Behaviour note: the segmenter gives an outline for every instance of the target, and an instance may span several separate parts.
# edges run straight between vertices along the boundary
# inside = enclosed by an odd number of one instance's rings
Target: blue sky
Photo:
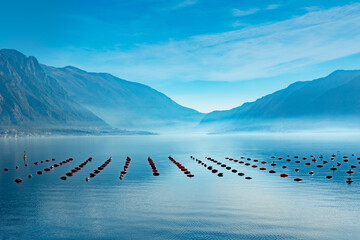
[[[282,88],[295,81],[312,79],[324,76],[337,69],[360,69],[360,3],[356,1],[323,0],[315,1],[296,0],[276,1],[189,0],[75,1],[58,0],[8,1],[0,0],[0,48],[15,48],[28,55],[36,56],[42,63],[59,67],[71,65],[90,71],[99,72],[108,72],[121,78],[147,84],[166,94],[181,104],[204,112],[235,107]]]

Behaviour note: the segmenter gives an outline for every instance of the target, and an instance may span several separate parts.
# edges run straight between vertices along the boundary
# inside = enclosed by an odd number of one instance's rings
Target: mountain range
[[[62,87],[66,90],[73,99],[101,118],[110,125],[117,128],[154,130],[155,131],[164,128],[168,129],[185,125],[195,125],[200,121],[204,114],[198,112],[192,109],[184,107],[178,104],[165,95],[148,86],[138,83],[128,81],[118,78],[106,73],[90,73],[71,66],[60,68],[50,67],[42,65],[47,75],[52,77],[57,80]]]
[[[101,128],[106,128],[110,126],[90,111],[73,101],[64,89],[55,79],[47,75],[35,57],[27,57],[19,52],[14,50],[1,49],[0,52],[0,119],[2,128],[15,128],[20,126],[23,128],[67,128],[70,126],[78,128],[90,127]]]
[[[181,106],[165,95],[145,85],[120,79],[105,73],[90,73],[74,67],[56,68],[40,64],[35,57],[28,57],[16,50],[8,49],[1,49],[0,54],[0,134],[9,129],[19,129],[31,131],[38,131],[46,129],[62,129],[78,131],[80,129],[86,132],[90,130],[113,131],[118,132],[122,129],[137,131],[155,131],[165,128],[177,128],[184,125],[189,126],[197,124],[204,115],[192,109]]]
[[[44,132],[44,131],[86,133],[141,133],[137,131],[158,131],[174,129],[178,131],[201,131],[218,133],[242,131],[285,131],[324,128],[360,128],[360,99],[357,95],[360,91],[360,70],[338,70],[323,78],[307,81],[295,82],[286,88],[265,96],[257,100],[226,111],[216,111],[206,114],[181,106],[162,93],[148,86],[138,83],[127,81],[105,73],[91,73],[72,66],[57,68],[41,64],[32,56],[28,57],[16,50],[2,49],[0,53],[0,134],[13,131]],[[136,132],[126,132],[131,130]]]
[[[347,71],[343,70],[337,70],[326,77],[310,81],[295,82],[286,88],[263,97],[253,102],[245,103],[239,107],[225,111],[215,111],[206,115],[201,121],[200,126],[205,127],[213,127],[213,130],[222,132],[256,130],[282,130],[310,128],[318,127],[322,128],[331,127],[349,127],[358,126],[360,114],[360,99],[358,95],[360,88],[360,70]]]

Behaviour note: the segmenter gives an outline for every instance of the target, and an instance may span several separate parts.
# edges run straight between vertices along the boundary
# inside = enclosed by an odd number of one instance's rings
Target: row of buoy
[[[70,158],[66,160],[61,162],[58,164],[53,164],[55,165],[48,167],[50,168],[45,168],[44,171],[47,172],[48,172],[55,168],[53,167],[58,167],[63,164],[65,164],[73,160],[73,158]],[[21,178],[16,178],[14,181],[14,182],[19,183],[23,182]],[[37,173],[38,175],[42,175],[44,173],[40,170],[38,170]],[[39,161],[42,163],[46,162],[50,162],[50,160],[47,160],[43,161]],[[28,178],[30,179],[32,178],[32,174],[28,174]],[[34,162],[34,165],[38,165],[38,162]],[[26,167],[29,165],[25,163],[25,167]],[[8,171],[8,169],[6,168],[3,170]],[[53,159],[52,157],[52,161],[55,161],[54,157]],[[27,158],[24,158],[24,162],[26,159]],[[15,167],[18,168],[18,166]]]
[[[257,168],[261,171],[265,171],[268,169],[265,167],[258,167],[258,165],[256,164],[252,164],[248,162],[246,163],[243,162],[245,161],[240,161],[232,158],[226,157],[225,159],[238,163],[243,164],[246,166],[250,166],[253,168]],[[289,176],[289,175],[285,173],[281,173],[280,176],[280,177],[285,178]],[[273,174],[277,172],[274,170],[269,170],[269,173]],[[267,161],[261,161],[260,163],[264,165],[267,164]],[[258,163],[260,161],[256,159],[253,160],[254,163]],[[276,166],[276,164],[274,160],[273,163],[272,162],[271,166]],[[302,181],[302,179],[298,178],[295,180],[294,178],[294,181]],[[246,158],[246,160],[250,161],[253,159],[249,158]],[[241,159],[245,159],[245,157],[241,157]],[[280,160],[284,159],[280,157],[279,160]],[[284,166],[283,166],[284,169],[288,167]],[[274,158],[276,157],[271,157]]]
[[[173,158],[170,156],[168,157],[170,161],[172,161],[183,173],[184,171],[184,174],[191,178],[192,177],[194,177],[193,173],[192,175],[191,173],[188,169],[178,162]]]
[[[206,157],[206,159],[215,163],[218,165],[219,165],[227,170],[231,171],[232,173],[236,173],[240,176],[244,176],[245,174],[246,173],[240,172],[239,173],[237,169],[233,169],[229,166],[226,165],[219,161],[209,157]],[[239,162],[238,160],[230,158],[226,158],[230,161]],[[249,180],[253,178],[249,176],[247,176],[246,175],[245,179]]]
[[[48,162],[50,162],[50,161],[48,158],[47,160],[43,161],[45,160],[40,161],[41,164]],[[39,163],[40,162],[36,161],[32,164],[37,165],[39,165]],[[53,158],[50,160],[55,161],[55,159]]]
[[[85,161],[80,164],[76,167],[71,170],[71,171],[66,173],[65,176],[60,177],[61,180],[66,180],[68,176],[69,177],[72,177],[73,175],[74,174],[81,170],[86,164],[87,166],[87,163],[92,161],[92,157],[89,158]],[[88,177],[86,180],[88,181]]]
[[[150,166],[151,166],[153,174],[153,176],[158,176],[160,175],[158,171],[152,158],[148,157],[148,161]]]
[[[311,162],[316,163],[318,160],[313,156],[315,155],[310,155],[311,160],[310,162],[306,162],[305,165],[311,165]],[[345,172],[350,175],[354,173],[353,169],[357,168],[357,166],[355,165],[351,165],[349,170]],[[323,162],[324,165],[328,163],[328,161],[322,159],[325,157],[321,154],[319,157]],[[349,162],[348,158],[347,156],[343,156],[344,162]],[[239,161],[228,157],[225,158],[229,160],[235,162]],[[325,167],[321,164],[317,164],[316,167],[319,168]],[[288,177],[288,174],[285,173],[280,175],[282,177]],[[350,178],[345,182],[349,183],[354,181]],[[335,156],[333,154],[330,160],[334,161],[335,160]],[[334,165],[333,166],[330,170],[335,171],[337,170]],[[332,175],[327,175],[326,178],[328,179],[332,179]],[[286,161],[291,161],[290,156],[291,155],[288,155]],[[301,178],[297,178],[293,180],[296,181],[302,181],[302,179]],[[314,171],[310,171],[309,173],[310,175],[314,175]],[[268,171],[271,173],[276,173],[276,171],[272,170]],[[281,157],[276,158],[280,161],[284,159]],[[308,158],[303,156],[302,160],[307,160]],[[272,166],[276,166],[276,164],[274,160],[272,164]],[[299,168],[295,168],[295,172],[299,172]],[[283,170],[287,168],[287,166],[282,166]],[[266,164],[268,162],[264,161],[263,160],[262,164]],[[250,166],[252,164],[248,163],[247,162],[246,166]],[[341,162],[340,164],[338,161],[337,166],[341,166]],[[260,168],[260,170],[266,170],[266,168]],[[252,165],[252,167],[256,168],[257,166],[256,165]],[[277,157],[273,156],[270,158],[274,159]],[[299,156],[298,156],[293,157],[297,159],[299,158]],[[300,163],[301,162],[297,160],[296,163]],[[247,160],[251,160],[251,158],[247,158]],[[254,160],[255,163],[259,160]],[[360,158],[357,158],[357,160],[360,160]],[[354,156],[354,154],[351,155]],[[241,160],[240,163],[242,163]]]
[[[66,164],[73,161],[75,159],[71,158],[69,158],[65,160],[58,163],[59,164],[54,164],[54,165],[44,169],[45,172],[49,172],[50,170]],[[37,173],[38,175],[42,175],[44,173],[40,170],[38,170]],[[55,161],[54,157],[52,160]]]
[[[101,165],[96,169],[94,169],[92,173],[89,174],[91,178],[96,176],[98,174],[103,170],[104,170],[107,165],[111,162],[112,158],[111,156],[108,160],[107,160]],[[85,179],[88,181],[91,179]]]
[[[197,163],[202,165],[204,167],[211,171],[212,173],[217,174],[218,177],[223,177],[223,173],[218,171],[218,170],[214,168],[211,166],[207,166],[207,164],[202,161],[198,159],[193,157],[194,156],[190,156],[191,159],[196,161]]]
[[[130,164],[131,160],[131,158],[127,156],[125,164],[123,169],[120,173],[120,179],[121,181],[126,174],[127,174],[127,170]]]

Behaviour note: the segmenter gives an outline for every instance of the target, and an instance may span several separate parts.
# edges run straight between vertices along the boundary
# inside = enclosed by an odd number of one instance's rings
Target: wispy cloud
[[[182,8],[196,4],[200,1],[198,0],[185,0],[181,1],[182,2],[176,4],[176,5],[172,7],[173,10]]]
[[[245,10],[237,9],[233,9],[232,12],[234,16],[239,17],[251,15],[263,10],[272,10],[276,9],[280,7],[280,5],[276,4],[271,4],[264,8],[253,8]]]
[[[170,41],[166,43],[149,45],[138,45],[135,49],[125,51],[119,50],[97,53],[93,53],[91,58],[87,59],[87,64],[92,64],[91,68],[100,71],[106,71],[131,80],[144,82],[165,81],[199,80],[232,81],[275,76],[286,73],[293,72],[295,69],[339,58],[360,52],[360,3],[311,12],[283,21],[265,25],[253,26],[248,26],[238,30],[214,34],[194,36],[186,40],[180,41]]]

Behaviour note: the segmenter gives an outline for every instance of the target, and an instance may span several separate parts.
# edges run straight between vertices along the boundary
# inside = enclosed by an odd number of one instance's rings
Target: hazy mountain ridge
[[[311,124],[315,125],[333,122],[340,125],[347,124],[355,118],[360,118],[360,99],[357,95],[360,89],[360,70],[347,71],[343,70],[339,70],[332,73],[326,77],[310,81],[298,82],[292,84],[286,88],[258,99],[254,102],[246,103],[239,107],[226,111],[217,111],[207,114],[201,122],[200,126],[208,126],[212,125],[216,130],[225,131],[240,130],[279,129],[296,128],[300,129],[306,125],[311,126]]]
[[[130,129],[157,129],[163,127],[170,127],[187,124],[187,123],[196,125],[200,121],[204,114],[198,112],[192,109],[184,107],[178,104],[165,95],[148,86],[138,83],[127,81],[116,77],[106,73],[92,73],[70,66],[62,68],[49,67],[42,64],[42,66],[46,73],[56,79],[69,93],[75,100],[99,116],[112,126]]]
[[[14,128],[18,127],[37,128],[49,128],[53,127],[62,128],[68,128],[72,127],[83,128],[98,128],[109,127],[106,123],[98,117],[72,100],[65,91],[54,78],[50,77],[45,73],[35,57],[27,57],[23,54],[15,50],[3,49],[0,52],[0,114],[1,128],[5,128],[9,127]]]

